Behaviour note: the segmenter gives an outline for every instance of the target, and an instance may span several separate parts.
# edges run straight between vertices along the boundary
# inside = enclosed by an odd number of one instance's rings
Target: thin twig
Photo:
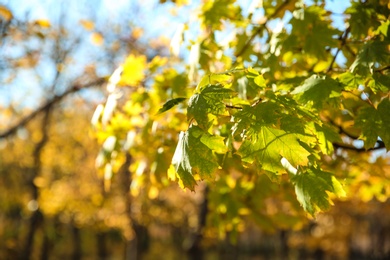
[[[285,0],[275,11],[275,12],[270,15],[263,24],[261,24],[257,30],[253,33],[249,39],[245,44],[241,50],[235,54],[236,59],[237,58],[243,55],[243,54],[251,44],[254,39],[266,26],[268,20],[274,18],[288,3],[289,5],[290,0]]]
[[[363,148],[358,148],[354,146],[350,145],[343,144],[337,143],[333,143],[333,147],[337,149],[338,148],[344,149],[345,150],[349,150],[357,152],[367,152],[382,149],[386,148],[383,142],[379,142],[378,144],[379,145],[372,148],[367,149]]]
[[[372,148],[367,149],[363,148],[358,148],[352,145],[348,145],[344,143],[333,143],[333,146],[336,148],[340,148],[348,150],[353,150],[357,152],[364,152],[381,149],[386,148],[385,144],[383,141],[379,140],[376,141],[376,146]],[[331,119],[327,117],[327,119],[329,122],[329,123],[338,128],[340,134],[343,134],[349,138],[353,140],[360,140],[358,136],[355,136],[347,132],[343,127],[336,123]]]
[[[379,69],[373,70],[376,72],[380,72],[380,73],[387,70],[390,70],[390,65],[388,65],[384,67]]]
[[[336,52],[326,72],[327,73],[328,73],[332,70],[333,64],[334,64],[339,53],[344,46],[345,46],[346,42],[347,39],[350,32],[350,27],[348,27],[344,32],[341,37],[341,39],[340,37],[341,43]]]
[[[244,108],[240,107],[231,105],[225,105],[226,108],[235,109],[241,110]]]
[[[362,92],[366,97],[368,102],[371,106],[375,108],[374,104],[373,104],[368,95],[365,91],[362,91]]]

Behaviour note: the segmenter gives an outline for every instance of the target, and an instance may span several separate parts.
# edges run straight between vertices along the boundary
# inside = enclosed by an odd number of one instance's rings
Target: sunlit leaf
[[[91,36],[91,42],[95,45],[99,46],[103,44],[104,42],[104,38],[102,34],[98,33],[92,33]]]
[[[234,92],[232,90],[224,88],[220,85],[207,85],[200,93],[196,93],[190,98],[187,111],[188,111],[188,119],[194,118],[201,127],[206,127],[208,124],[208,113],[216,115],[221,115],[225,114],[226,110],[226,104],[223,102],[227,99],[230,99],[233,95]]]
[[[87,20],[80,20],[80,23],[84,29],[88,31],[92,31],[94,29],[95,25],[93,21]]]
[[[33,23],[43,28],[50,28],[51,24],[49,20],[44,19],[41,19],[37,20]]]
[[[172,160],[172,164],[175,168],[177,176],[184,187],[193,190],[196,184],[196,178],[205,179],[213,179],[213,175],[218,166],[215,158],[212,153],[211,149],[201,141],[202,137],[204,134],[203,130],[196,126],[192,126],[185,132],[180,132],[179,140]],[[211,141],[213,138],[209,136],[203,139],[203,141],[213,148],[216,145]],[[217,146],[219,150],[218,144]]]
[[[295,187],[295,190],[298,200],[306,211],[313,215],[320,210],[326,210],[330,208],[331,203],[327,192],[333,192],[339,196],[345,196],[345,193],[341,185],[338,181],[332,174],[313,167],[311,167],[301,171],[300,171],[295,175],[291,175],[291,180]]]
[[[296,95],[298,100],[302,103],[306,103],[310,102],[314,108],[322,108],[324,103],[340,96],[341,95],[342,87],[337,81],[329,77],[313,75],[309,78],[305,80],[303,84],[297,87],[291,94]]]
[[[0,15],[4,20],[8,22],[9,21],[13,18],[13,14],[12,13],[9,9],[4,6],[1,6],[0,4]]]
[[[123,65],[123,71],[120,82],[118,83],[121,85],[131,86],[135,86],[139,84],[143,79],[144,79],[145,75],[144,69],[145,70],[147,65],[146,61],[146,57],[142,55],[138,56],[132,55],[132,54],[127,57],[127,58],[124,64]]]
[[[282,157],[286,158],[294,167],[301,165],[307,165],[308,161],[308,157],[310,154],[300,143],[296,134],[286,132],[282,130],[276,129],[270,127],[262,126],[259,130],[254,133],[251,139],[245,140],[237,152],[241,157],[243,162],[251,164],[255,163],[265,170],[278,174],[283,172],[284,168],[280,161]]]

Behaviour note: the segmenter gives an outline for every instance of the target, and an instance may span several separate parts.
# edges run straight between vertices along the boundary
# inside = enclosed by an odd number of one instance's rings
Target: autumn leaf
[[[127,58],[124,64],[123,65],[123,71],[119,85],[126,86],[136,86],[144,79],[145,75],[144,69],[145,70],[147,65],[146,61],[146,57],[142,55],[138,56],[132,54],[127,57]]]
[[[381,102],[376,109],[370,106],[361,109],[355,121],[355,125],[362,130],[361,138],[365,141],[364,146],[366,149],[373,148],[378,140],[380,136],[388,151],[390,146],[390,102],[388,98],[384,98]]]
[[[313,167],[311,167],[299,172],[295,175],[291,175],[291,180],[295,187],[295,192],[298,200],[306,211],[313,215],[320,210],[328,210],[331,204],[328,193],[326,192],[332,192],[341,197],[345,197],[345,192],[342,187],[340,183],[332,174]]]
[[[342,86],[335,80],[331,78],[324,76],[313,75],[309,78],[305,80],[303,84],[299,86],[290,93],[296,96],[297,100],[304,104],[310,102],[309,104],[318,109],[322,108],[325,102],[333,100],[337,100],[337,97],[341,96]]]
[[[104,42],[104,38],[102,34],[98,33],[92,33],[91,36],[91,41],[94,45],[99,46],[103,44]]]
[[[188,119],[194,118],[201,127],[207,128],[208,122],[208,118],[207,114],[210,113],[216,115],[221,115],[225,114],[226,110],[226,105],[223,101],[232,97],[234,92],[230,89],[224,88],[219,84],[217,85],[208,85],[199,93],[195,94],[190,98],[187,111],[188,111]]]
[[[205,132],[197,126],[192,126],[185,132],[180,132],[179,140],[172,160],[172,164],[174,167],[180,182],[184,188],[188,188],[193,191],[196,184],[196,179],[214,179],[213,175],[218,166],[218,164],[212,152],[213,149],[219,152],[223,152],[227,150],[221,147],[223,146],[219,137],[214,137]]]
[[[286,158],[294,167],[301,165],[307,165],[308,161],[308,157],[310,154],[300,143],[297,135],[292,133],[288,133],[282,130],[265,126],[261,126],[258,132],[257,129],[252,137],[244,141],[237,153],[241,156],[243,162],[251,164],[255,163],[265,170],[279,174],[285,170],[280,161],[282,157]]]

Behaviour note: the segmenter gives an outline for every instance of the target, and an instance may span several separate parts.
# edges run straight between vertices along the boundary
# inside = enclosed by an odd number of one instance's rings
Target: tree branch
[[[378,140],[377,143],[378,145],[372,148],[367,149],[363,148],[358,148],[352,145],[343,144],[337,143],[333,143],[334,148],[340,148],[346,150],[351,150],[357,152],[367,152],[381,149],[386,148],[383,142]]]
[[[106,80],[104,78],[100,78],[96,80],[88,83],[82,86],[76,84],[64,92],[60,95],[55,96],[40,107],[38,108],[30,114],[26,116],[13,126],[6,130],[0,133],[0,139],[5,138],[12,135],[16,133],[16,132],[19,128],[24,126],[28,123],[38,115],[54,105],[55,104],[64,99],[68,95],[79,91],[79,90],[103,84]]]
[[[339,53],[344,46],[345,46],[346,42],[347,39],[350,32],[350,25],[344,32],[340,38],[341,42],[341,44],[338,48],[328,68],[326,72],[328,73],[332,70],[333,64],[334,64]]]
[[[383,141],[379,140],[376,141],[376,146],[372,148],[367,149],[363,148],[358,148],[352,145],[350,145],[343,143],[333,143],[334,148],[341,148],[347,150],[352,150],[358,152],[365,152],[382,149],[386,147]],[[355,140],[359,140],[359,137],[353,135],[349,133],[343,128],[339,125],[335,123],[332,119],[328,118],[327,118],[329,122],[330,123],[334,126],[338,128],[340,134],[343,134],[351,139]]]
[[[390,65],[388,65],[384,67],[379,69],[373,70],[376,72],[382,73],[383,72],[387,70],[390,70]]]
[[[236,109],[241,110],[244,108],[237,106],[229,105],[225,105],[225,107],[231,109]]]

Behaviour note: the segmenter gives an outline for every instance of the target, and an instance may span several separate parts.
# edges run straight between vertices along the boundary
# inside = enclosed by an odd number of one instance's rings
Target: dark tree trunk
[[[101,260],[106,260],[108,256],[108,254],[106,246],[106,235],[104,232],[100,232],[96,234],[97,249],[98,259]]]
[[[144,252],[148,249],[149,243],[149,237],[147,229],[143,226],[136,223],[132,216],[131,209],[131,205],[130,186],[132,181],[131,174],[129,168],[131,164],[132,158],[130,154],[126,152],[126,158],[125,162],[121,167],[118,172],[118,177],[121,191],[122,195],[125,200],[126,204],[126,213],[128,220],[130,224],[129,228],[134,232],[134,237],[131,239],[125,237],[125,253],[124,260],[130,260],[141,259]]]
[[[40,141],[36,144],[32,155],[33,157],[33,166],[30,171],[27,172],[28,176],[26,176],[28,185],[31,189],[32,194],[31,199],[32,202],[38,203],[39,195],[39,191],[37,186],[35,185],[34,180],[39,174],[41,170],[41,155],[42,151],[48,140],[48,129],[49,125],[50,113],[51,110],[49,106],[44,112],[43,118],[41,124],[42,137]],[[44,218],[42,212],[39,210],[39,204],[37,209],[32,209],[33,213],[29,221],[28,227],[28,231],[27,236],[25,240],[24,246],[21,252],[20,258],[24,260],[30,260],[34,245],[34,237],[39,227],[43,225]]]
[[[41,260],[48,260],[49,258],[50,250],[52,245],[50,239],[46,233],[45,233],[43,238],[43,242],[41,250]]]
[[[203,232],[204,228],[206,225],[207,216],[208,212],[208,198],[209,188],[206,184],[206,186],[203,191],[203,200],[200,206],[199,211],[198,222],[198,226],[196,231],[192,236],[191,243],[189,247],[187,249],[187,253],[190,259],[196,260],[199,259],[203,259],[203,250],[201,247],[201,242],[203,238]]]
[[[73,223],[71,228],[72,230],[72,235],[73,241],[72,239],[73,246],[72,259],[75,260],[80,260],[82,256],[81,240],[80,233],[80,229],[74,225]]]

